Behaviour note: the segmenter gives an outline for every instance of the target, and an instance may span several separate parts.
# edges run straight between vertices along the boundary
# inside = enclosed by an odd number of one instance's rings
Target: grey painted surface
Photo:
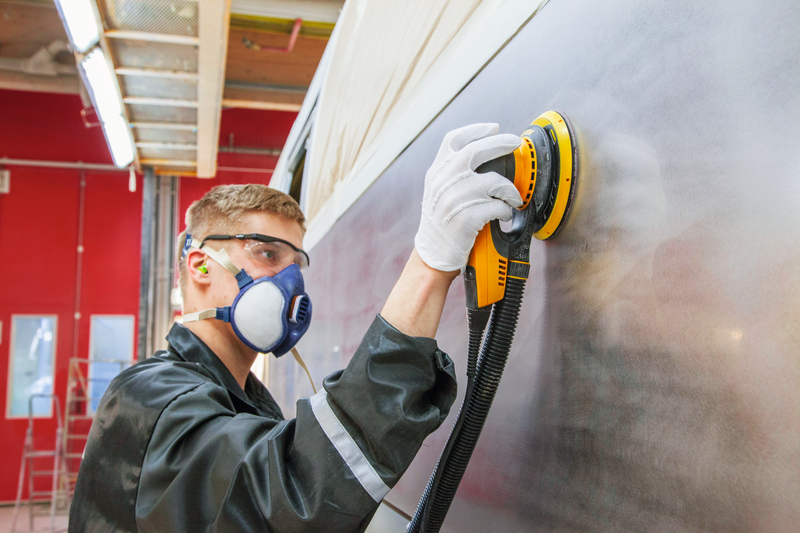
[[[533,118],[550,107],[564,111],[578,130],[581,172],[577,201],[568,225],[554,243],[534,243],[531,269],[517,337],[495,406],[445,525],[445,531],[797,531],[800,520],[800,44],[800,3],[789,1],[646,2],[561,0],[550,2],[377,181],[313,251],[306,282],[314,303],[314,324],[299,346],[318,379],[345,364],[385,299],[410,252],[418,220],[424,175],[446,131],[470,122],[497,121],[504,132],[520,133]],[[411,515],[450,429],[452,418],[427,440],[413,465],[387,499]],[[460,280],[453,286],[437,340],[453,357],[463,378],[467,333]],[[273,393],[286,405],[311,392],[293,361],[284,358],[272,364]]]
[[[369,525],[364,533],[405,533],[409,524],[408,520],[386,505],[381,504],[378,509]]]

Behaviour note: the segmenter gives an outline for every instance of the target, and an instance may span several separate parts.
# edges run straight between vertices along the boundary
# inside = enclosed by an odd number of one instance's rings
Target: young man
[[[520,139],[512,135],[496,135],[497,125],[477,124],[448,133],[426,178],[422,218],[411,257],[379,316],[374,321],[348,366],[324,379],[324,388],[312,398],[298,401],[296,419],[286,421],[267,390],[249,372],[257,354],[255,336],[286,348],[281,318],[262,321],[269,313],[270,292],[249,299],[241,316],[227,317],[239,327],[235,328],[213,309],[230,306],[252,279],[293,292],[299,269],[309,263],[302,246],[305,220],[296,203],[284,194],[260,185],[216,187],[186,212],[187,238],[180,254],[180,282],[184,297],[184,325],[176,324],[168,334],[169,348],[121,373],[110,385],[96,413],[82,463],[70,514],[70,531],[186,531],[363,532],[382,498],[404,473],[426,436],[442,424],[457,394],[453,363],[433,341],[450,284],[465,265],[477,232],[492,218],[510,219],[513,208],[523,203],[513,184],[496,174],[476,174],[477,165],[517,149]]]

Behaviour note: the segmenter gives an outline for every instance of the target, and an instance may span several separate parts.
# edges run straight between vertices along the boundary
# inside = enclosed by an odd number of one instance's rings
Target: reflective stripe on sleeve
[[[365,490],[376,502],[380,502],[390,489],[382,480],[344,427],[335,415],[327,400],[327,391],[323,388],[317,394],[310,398],[312,410],[321,427],[344,461]]]

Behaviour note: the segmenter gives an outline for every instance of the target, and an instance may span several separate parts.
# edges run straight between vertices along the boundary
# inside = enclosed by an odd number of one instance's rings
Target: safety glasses
[[[254,233],[250,234],[222,235],[211,235],[204,238],[201,243],[201,247],[209,240],[230,240],[234,239],[247,241],[245,245],[245,249],[252,259],[273,268],[280,270],[294,263],[304,270],[309,266],[309,257],[305,251],[282,239],[260,234]]]

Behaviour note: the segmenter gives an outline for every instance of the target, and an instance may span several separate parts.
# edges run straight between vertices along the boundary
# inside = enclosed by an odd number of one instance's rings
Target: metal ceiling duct
[[[105,38],[100,41],[114,65],[133,134],[140,164],[152,166],[159,170],[171,170],[178,174],[195,174],[199,177],[213,177],[215,173],[230,13],[230,0],[96,0]]]

